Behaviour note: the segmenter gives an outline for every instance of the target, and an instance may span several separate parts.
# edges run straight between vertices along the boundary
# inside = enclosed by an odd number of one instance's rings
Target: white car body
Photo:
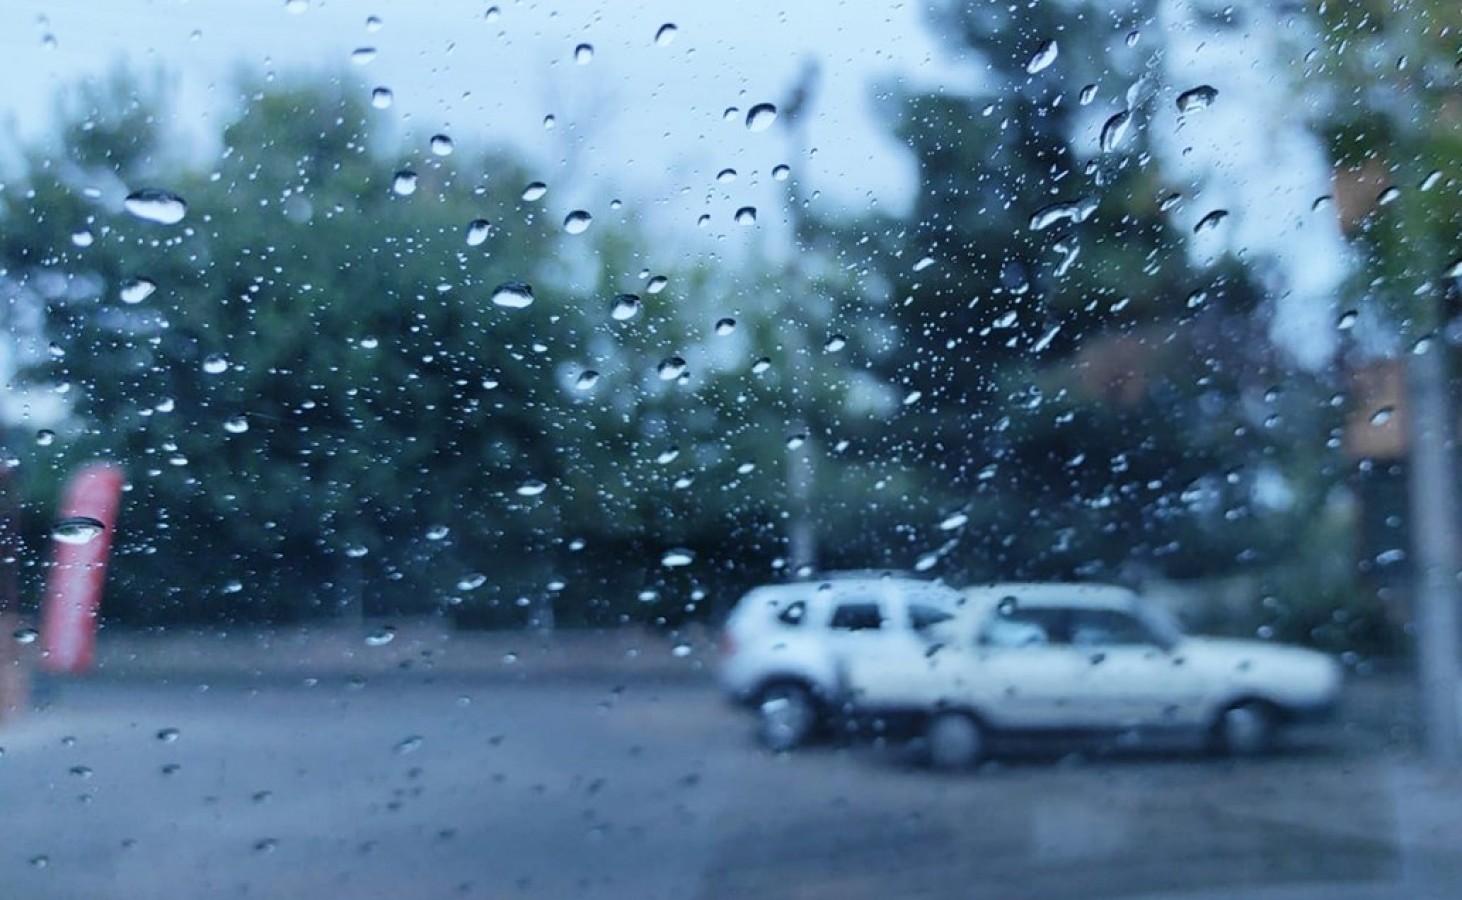
[[[1339,666],[1331,657],[1305,649],[1256,641],[1193,637],[1181,634],[1172,621],[1126,589],[1104,586],[1045,584],[1006,584],[966,589],[968,616],[961,616],[961,632],[944,646],[888,647],[850,659],[845,673],[848,702],[865,716],[913,716],[926,722],[942,712],[959,712],[975,722],[982,733],[1116,731],[1184,728],[1219,736],[1231,711],[1240,710],[1258,721],[1228,726],[1261,729],[1254,739],[1266,741],[1279,725],[1328,712],[1337,703],[1342,680]]]
[[[733,609],[723,629],[718,674],[724,692],[736,701],[755,705],[770,685],[787,682],[803,686],[823,704],[842,695],[844,671],[850,660],[890,653],[895,646],[905,653],[919,653],[929,642],[923,634],[935,619],[948,618],[966,601],[959,591],[935,582],[891,575],[836,573],[823,579],[757,587],[743,596]]]

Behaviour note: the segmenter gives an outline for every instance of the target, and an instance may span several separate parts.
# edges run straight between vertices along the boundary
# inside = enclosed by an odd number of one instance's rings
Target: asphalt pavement
[[[380,897],[875,898],[1304,898],[1455,897],[1462,880],[1462,778],[1429,770],[1413,753],[1408,686],[1392,676],[1361,680],[1340,723],[1298,734],[1269,759],[1221,762],[1190,751],[1059,747],[954,777],[929,772],[910,747],[849,744],[772,757],[753,746],[747,719],[718,698],[707,675],[712,651],[706,636],[623,632],[595,635],[455,635],[426,626],[352,631],[104,636],[95,675],[48,686],[43,708],[0,728],[0,898]]]

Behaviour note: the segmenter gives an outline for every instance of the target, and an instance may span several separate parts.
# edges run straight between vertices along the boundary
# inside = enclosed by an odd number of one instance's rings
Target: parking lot
[[[773,758],[753,745],[745,718],[721,702],[694,653],[646,636],[502,650],[502,638],[428,644],[404,634],[387,657],[307,647],[269,667],[239,663],[248,655],[173,653],[173,671],[129,648],[105,647],[101,675],[53,688],[48,708],[0,730],[1,870],[6,897],[798,897],[1448,897],[1462,870],[1462,781],[1429,772],[1414,760],[1405,735],[1405,683],[1381,678],[1360,684],[1353,711],[1333,727],[1301,733],[1271,759],[1219,762],[1191,752],[1062,748],[1003,760],[961,777],[929,772],[906,747],[834,746]]]

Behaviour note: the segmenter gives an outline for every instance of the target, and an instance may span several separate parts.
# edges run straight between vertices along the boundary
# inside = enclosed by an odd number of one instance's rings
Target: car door
[[[983,622],[965,670],[955,677],[953,686],[958,695],[998,728],[1049,730],[1074,726],[1080,716],[1074,689],[1085,662],[1069,644],[1064,610],[1043,607],[1013,607],[1002,604]]]
[[[1187,715],[1201,698],[1202,688],[1197,674],[1186,663],[1181,653],[1165,645],[1140,617],[1124,609],[1100,608],[1077,608],[1070,610],[1071,646],[1081,657],[1083,670],[1074,687],[1080,699],[1081,717],[1085,725],[1103,728],[1117,728],[1184,724],[1191,716]]]

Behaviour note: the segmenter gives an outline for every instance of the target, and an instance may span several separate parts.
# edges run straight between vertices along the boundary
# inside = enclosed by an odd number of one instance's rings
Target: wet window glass
[[[834,630],[856,631],[878,630],[883,627],[884,618],[880,606],[876,603],[843,603],[835,607],[828,626]]]

